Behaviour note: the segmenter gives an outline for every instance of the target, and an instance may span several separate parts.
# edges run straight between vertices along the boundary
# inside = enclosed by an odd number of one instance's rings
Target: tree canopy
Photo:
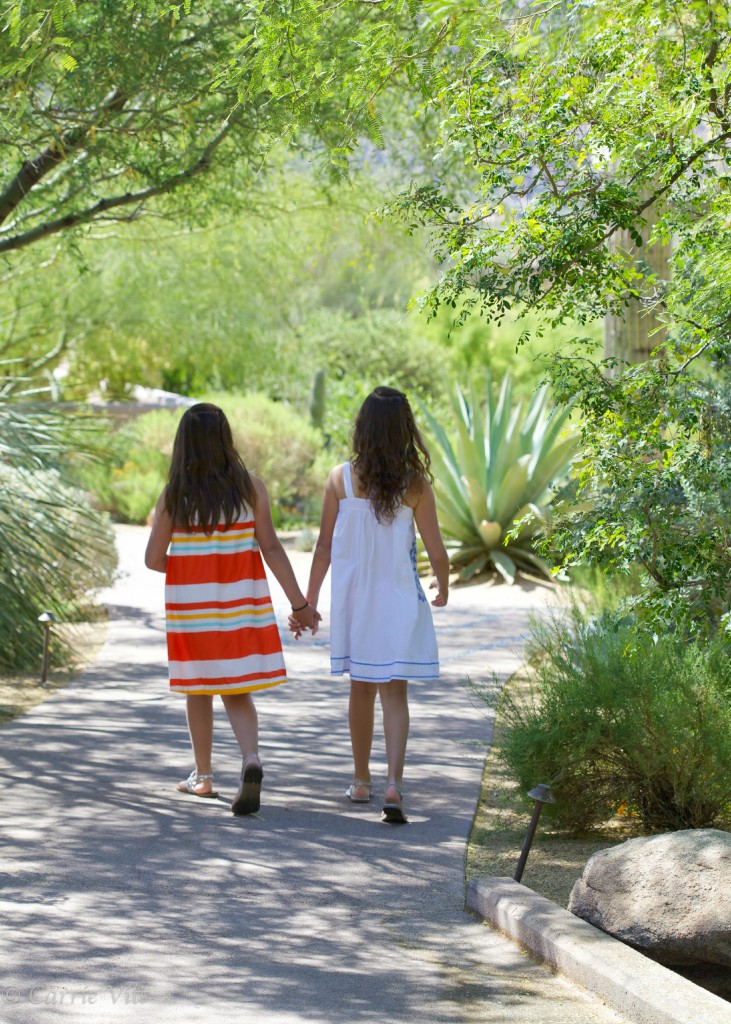
[[[0,251],[16,272],[18,251],[61,233],[65,239],[151,210],[201,225],[225,209],[250,210],[271,202],[266,171],[308,167],[316,157],[338,177],[381,148],[385,163],[399,158],[412,183],[384,207],[413,230],[429,230],[440,274],[425,301],[432,312],[445,305],[459,319],[475,307],[499,325],[509,311],[541,316],[547,332],[574,317],[586,323],[635,301],[658,314],[666,327],[653,362],[636,368],[597,359],[593,347],[557,354],[547,368],[559,398],[573,400],[584,415],[585,461],[578,494],[591,500],[564,519],[556,536],[568,561],[588,557],[620,572],[639,560],[648,575],[647,607],[672,621],[680,608],[714,623],[728,606],[725,524],[731,508],[726,481],[731,479],[724,377],[731,338],[731,279],[727,239],[730,205],[731,85],[729,3],[721,0],[536,0],[367,0],[203,1],[113,0],[28,0],[6,6],[0,44]],[[666,278],[651,270],[647,245],[672,241],[672,261]],[[425,128],[413,148],[409,134],[418,108]]]
[[[233,4],[225,0],[166,3],[155,0],[58,0],[54,3],[29,0],[7,6],[0,41],[0,102],[3,116],[0,155],[0,254],[11,253],[64,230],[136,217],[152,199],[158,211],[171,210],[200,222],[212,209],[256,202],[270,151],[280,142],[327,152],[332,168],[344,168],[356,137],[369,135],[380,145],[380,121],[373,100],[386,85],[404,75],[414,81],[424,77],[429,56],[445,33],[423,21],[418,4],[357,2],[322,5],[299,1],[283,4],[260,0]]]
[[[626,572],[637,563],[644,568],[644,589],[635,607],[648,622],[675,626],[683,617],[694,631],[716,628],[729,604],[730,427],[726,378],[731,327],[728,222],[730,212],[731,82],[729,4],[715,0],[611,3],[607,0],[568,0],[564,3],[486,4],[472,12],[474,35],[455,60],[443,62],[444,84],[432,100],[442,112],[441,151],[461,156],[465,173],[416,183],[390,207],[410,224],[429,227],[446,270],[427,299],[430,306],[476,304],[488,318],[500,320],[514,303],[543,315],[545,330],[573,315],[585,320],[624,310],[633,298],[658,313],[667,329],[649,362],[630,367],[583,350],[559,352],[546,367],[559,400],[574,402],[582,414],[584,450],[576,502],[547,541],[571,565],[589,560],[611,572]],[[674,244],[668,277],[660,279],[642,257],[648,243],[671,240]]]
[[[625,247],[609,244],[625,230],[639,247],[649,209],[655,209],[654,237],[676,239],[676,267],[685,268],[717,238],[729,215],[729,178],[726,160],[731,142],[731,84],[729,8],[723,0],[697,0],[690,2],[631,0],[621,5],[605,0],[568,0],[564,3],[505,4],[491,1],[466,16],[472,20],[471,42],[460,50],[459,59],[443,63],[444,84],[432,99],[443,113],[440,144],[443,152],[459,152],[466,172],[458,178],[435,175],[431,181],[416,183],[393,207],[409,221],[429,225],[449,268],[433,295],[434,302],[476,292],[485,314],[495,317],[516,300],[544,310],[554,319],[578,313],[591,318],[623,305],[629,292],[648,296],[641,263]],[[677,318],[684,290],[664,291],[662,281],[649,298],[663,300]]]
[[[236,46],[243,26],[239,6],[221,2],[201,7],[129,3],[65,1],[51,5],[32,2],[13,6],[7,14],[6,31],[0,36],[3,104],[3,143],[0,152],[0,253],[10,253],[57,233],[88,224],[135,218],[150,198],[168,199],[201,176],[208,174],[215,192],[187,189],[183,208],[188,216],[205,217],[206,206],[221,197],[240,202],[245,190],[232,185],[238,178],[251,187],[270,125],[255,101],[244,102],[233,87],[211,90],[211,78],[223,52]]]

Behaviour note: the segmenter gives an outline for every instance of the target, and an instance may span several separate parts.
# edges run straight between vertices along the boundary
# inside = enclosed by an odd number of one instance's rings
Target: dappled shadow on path
[[[109,642],[100,660],[74,685],[2,730],[0,807],[5,855],[0,897],[3,926],[10,937],[3,976],[18,992],[12,1024],[53,1019],[283,1023],[384,1021],[450,1024],[458,1020],[567,1022],[556,995],[546,991],[546,973],[512,945],[493,938],[463,910],[464,845],[475,807],[489,721],[477,713],[459,680],[467,668],[490,673],[484,656],[485,616],[451,614],[440,622],[453,663],[440,682],[412,685],[412,728],[406,798],[411,824],[397,828],[380,823],[378,790],[371,805],[351,805],[342,795],[350,776],[346,681],[327,677],[326,649],[320,644],[285,645],[291,682],[257,697],[266,780],[261,814],[236,819],[228,809],[240,766],[239,752],[217,701],[214,767],[222,799],[205,801],[175,793],[175,783],[189,772],[191,761],[182,700],[167,695],[163,616],[121,604],[115,607]],[[133,985],[136,998],[100,1008],[74,1000],[31,1005],[30,993],[128,992]],[[516,613],[514,621],[501,620],[502,640],[517,647],[526,616]],[[386,769],[379,729],[374,747],[374,779]],[[540,993],[541,1016],[527,1016]]]
[[[441,752],[431,765],[422,755],[408,800],[413,824],[396,829],[380,823],[377,803],[356,808],[340,796],[347,779],[348,747],[343,700],[314,700],[312,679],[260,699],[265,747],[265,799],[259,816],[233,818],[225,801],[204,801],[174,793],[175,766],[186,767],[189,757],[180,701],[154,698],[142,681],[137,700],[68,698],[68,716],[60,704],[13,724],[10,790],[3,797],[6,862],[12,870],[0,890],[4,920],[16,936],[5,970],[26,992],[33,983],[43,991],[121,990],[133,983],[143,1006],[187,1009],[221,1004],[234,1007],[240,1020],[373,1021],[374,991],[392,1021],[454,1022],[456,1005],[492,1006],[501,1021],[539,991],[540,978],[530,979],[533,968],[516,949],[500,967],[500,981],[480,974],[484,969],[475,953],[467,988],[463,979],[466,936],[477,927],[462,911],[462,850],[475,782],[462,774],[465,722],[455,714],[436,715],[437,706],[461,701],[458,689],[422,692],[415,724],[420,751]],[[222,720],[217,742],[220,784],[231,796],[239,758]],[[54,1013],[79,1015],[77,1007],[55,1007]],[[320,696],[333,682],[320,680]]]

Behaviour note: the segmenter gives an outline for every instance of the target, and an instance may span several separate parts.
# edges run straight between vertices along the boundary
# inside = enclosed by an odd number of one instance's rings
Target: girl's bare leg
[[[247,693],[222,695],[222,699],[228,718],[244,759],[252,755],[258,756],[258,715],[251,694]]]
[[[388,768],[387,780],[391,783],[384,792],[385,803],[400,803],[399,791],[402,787],[402,783],[410,720],[406,680],[393,680],[386,684],[380,684],[378,688],[381,701]]]
[[[191,743],[194,755],[196,774],[201,775],[210,775],[213,737],[213,701],[211,695],[189,694],[186,697],[186,715]],[[206,793],[212,791],[212,779],[205,779],[195,786],[196,793]]]
[[[371,778],[369,763],[372,745],[374,725],[374,710],[376,694],[378,688],[376,684],[354,679],[351,679],[349,710],[349,721],[354,767],[354,779],[364,782],[370,782]],[[353,786],[352,796],[358,799],[368,797],[370,788],[363,786]]]

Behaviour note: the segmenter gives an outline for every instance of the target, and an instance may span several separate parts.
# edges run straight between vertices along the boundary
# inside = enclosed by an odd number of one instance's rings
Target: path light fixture
[[[47,679],[49,660],[50,638],[51,625],[57,621],[54,615],[51,611],[46,611],[38,617],[38,621],[42,624],[44,632],[43,643],[43,653],[41,679],[40,680],[41,684],[45,684]]]
[[[551,791],[550,786],[546,784],[539,784],[526,795],[535,801],[533,813],[516,868],[514,880],[520,883],[534,837],[543,806],[546,803],[556,803]]]

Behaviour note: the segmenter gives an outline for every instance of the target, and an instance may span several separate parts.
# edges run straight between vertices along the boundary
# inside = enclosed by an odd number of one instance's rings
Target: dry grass
[[[78,623],[68,626],[58,625],[55,629],[68,631],[79,656],[73,662],[64,668],[51,671],[45,684],[40,683],[40,666],[37,674],[12,676],[0,675],[0,727],[6,724],[46,700],[49,696],[68,685],[94,660],[105,641],[107,633],[107,622],[105,617],[92,622]]]

